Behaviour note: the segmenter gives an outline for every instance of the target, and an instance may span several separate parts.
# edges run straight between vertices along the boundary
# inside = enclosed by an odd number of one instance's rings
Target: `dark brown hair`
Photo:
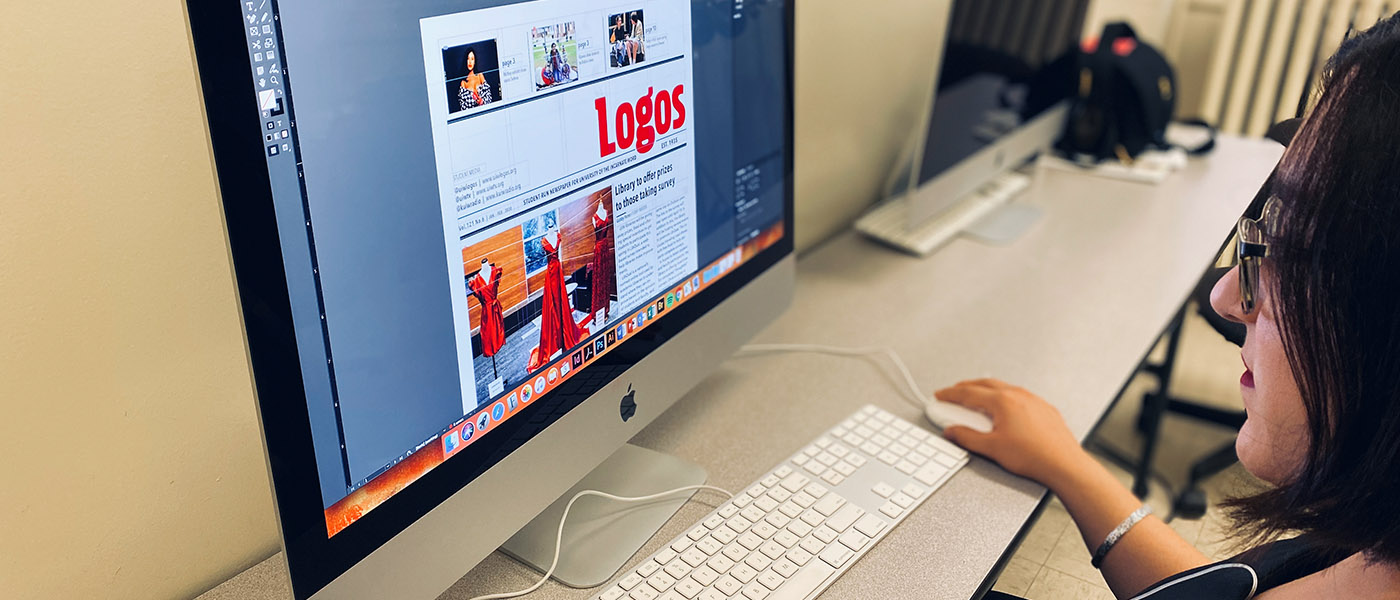
[[[1307,412],[1310,439],[1304,463],[1289,481],[1273,489],[1227,504],[1241,531],[1254,541],[1299,531],[1327,550],[1345,553],[1365,552],[1371,560],[1400,564],[1400,17],[1398,13],[1344,43],[1327,65],[1318,102],[1285,153],[1273,188],[1283,205],[1277,237],[1272,240],[1265,282],[1278,318],[1284,347]]]

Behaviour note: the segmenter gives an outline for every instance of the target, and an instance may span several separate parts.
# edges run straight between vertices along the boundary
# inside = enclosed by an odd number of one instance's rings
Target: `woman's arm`
[[[1059,496],[1073,518],[1089,551],[1093,553],[1115,527],[1141,506],[1142,502],[1081,447],[1054,406],[1024,389],[991,379],[963,382],[935,393],[936,398],[982,411],[991,417],[994,429],[989,434],[962,427],[950,427],[943,432],[950,441],[997,462],[1008,471],[1038,481]],[[1105,579],[1118,598],[1125,598],[1164,578],[1211,562],[1157,517],[1149,516],[1130,529],[1105,557],[1100,568]]]

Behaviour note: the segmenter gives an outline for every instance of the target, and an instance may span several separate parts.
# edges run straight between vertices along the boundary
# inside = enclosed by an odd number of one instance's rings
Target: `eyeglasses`
[[[1236,249],[1233,266],[1239,266],[1239,289],[1242,308],[1245,314],[1250,314],[1256,309],[1258,296],[1260,265],[1263,258],[1269,256],[1268,239],[1277,235],[1278,217],[1281,206],[1279,198],[1272,195],[1266,202],[1259,218],[1241,217],[1237,224],[1236,239]]]

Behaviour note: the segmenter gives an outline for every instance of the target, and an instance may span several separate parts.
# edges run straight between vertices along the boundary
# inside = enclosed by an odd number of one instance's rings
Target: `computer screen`
[[[1073,94],[1075,53],[1088,7],[1088,0],[957,0],[953,4],[945,41],[945,48],[918,177],[920,185],[931,181],[969,157],[1018,131],[1021,127]]]
[[[582,398],[665,339],[651,330],[699,299],[746,263],[788,239],[786,81],[783,3],[760,0],[559,0],[509,1],[245,0],[238,2],[246,43],[252,83],[245,105],[256,121],[273,205],[327,538],[337,536],[447,461],[471,463],[447,487],[458,488],[573,406],[560,398]],[[551,399],[551,409],[535,411],[531,428],[506,427],[531,407]],[[205,87],[213,121],[215,105],[244,99],[213,98]]]

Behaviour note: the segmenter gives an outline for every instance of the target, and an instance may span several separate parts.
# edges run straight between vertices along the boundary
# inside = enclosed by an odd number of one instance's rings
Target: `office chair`
[[[1167,413],[1174,413],[1230,428],[1238,431],[1246,419],[1244,410],[1225,410],[1171,395],[1169,388],[1177,354],[1183,325],[1189,308],[1194,305],[1197,313],[1220,335],[1237,346],[1242,346],[1245,340],[1245,326],[1223,318],[1210,307],[1210,294],[1215,284],[1229,269],[1213,268],[1207,270],[1168,327],[1166,357],[1159,363],[1146,362],[1140,370],[1154,376],[1158,382],[1156,389],[1144,395],[1137,425],[1144,438],[1142,454],[1135,469],[1133,491],[1140,499],[1147,496],[1152,464],[1159,439],[1162,419]],[[1192,520],[1205,514],[1207,506],[1205,494],[1198,486],[1201,481],[1227,468],[1237,462],[1233,440],[1228,444],[1214,451],[1192,464],[1186,484],[1173,500],[1172,513]],[[1300,125],[1302,118],[1294,118],[1275,124],[1265,136],[1287,147]],[[1245,214],[1257,214],[1270,196],[1277,171],[1277,167],[1257,193]],[[1221,252],[1233,250],[1233,229]]]

